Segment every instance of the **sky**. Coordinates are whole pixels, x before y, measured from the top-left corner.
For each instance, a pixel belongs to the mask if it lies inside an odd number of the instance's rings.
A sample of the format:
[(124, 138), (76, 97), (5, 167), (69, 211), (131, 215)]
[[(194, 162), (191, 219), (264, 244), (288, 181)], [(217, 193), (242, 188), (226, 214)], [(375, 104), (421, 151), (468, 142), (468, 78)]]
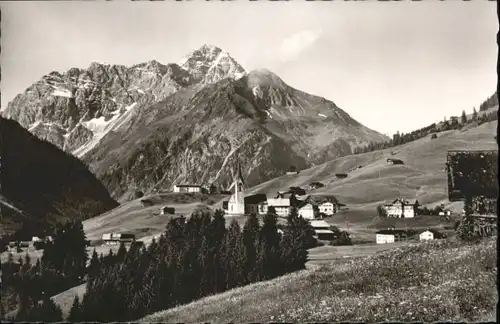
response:
[(53, 71), (63, 72), (73, 67), (87, 68), (91, 62), (131, 65), (155, 59), (163, 64), (179, 62), (188, 53), (204, 44), (216, 45), (226, 51), (246, 69), (266, 68), (277, 74), (290, 86), (332, 101), (361, 123), (384, 134), (414, 130), (453, 115), (460, 115), (463, 110), (469, 112), (494, 93), (497, 85), (497, 53), (496, 34), (499, 29), (495, 1), (428, 1), (418, 2), (351, 2), (309, 2), (301, 1), (279, 2), (257, 1), (208, 2), (204, 1), (174, 2), (140, 2), (118, 1), (103, 2), (53, 1), (1, 2), (1, 81), (2, 109), (18, 94), (45, 75)]

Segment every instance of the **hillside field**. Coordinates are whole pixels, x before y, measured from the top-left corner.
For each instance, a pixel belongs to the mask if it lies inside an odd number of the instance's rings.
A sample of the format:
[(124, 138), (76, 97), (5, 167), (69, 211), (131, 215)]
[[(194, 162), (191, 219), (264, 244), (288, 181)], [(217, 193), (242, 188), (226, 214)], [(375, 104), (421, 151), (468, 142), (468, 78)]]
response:
[(271, 280), (250, 285), (198, 300), (192, 303), (156, 313), (144, 318), (140, 322), (177, 322), (190, 323), (209, 322), (213, 323), (246, 322), (381, 322), (389, 321), (400, 322), (462, 322), (495, 321), (498, 296), (496, 285), (497, 270), (496, 239), (491, 238), (475, 245), (468, 245), (451, 239), (424, 243), (418, 243), (379, 253), (369, 257), (320, 266)]

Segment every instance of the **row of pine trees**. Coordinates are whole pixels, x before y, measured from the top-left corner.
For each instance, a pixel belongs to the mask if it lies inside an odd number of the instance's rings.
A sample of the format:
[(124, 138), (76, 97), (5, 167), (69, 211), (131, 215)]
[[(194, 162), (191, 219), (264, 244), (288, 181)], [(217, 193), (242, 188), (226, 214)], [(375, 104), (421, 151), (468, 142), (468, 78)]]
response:
[(355, 147), (352, 154), (360, 154), (389, 148), (408, 143), (425, 137), (432, 133), (435, 136), (435, 134), (441, 131), (454, 130), (460, 129), (467, 124), (475, 122), (480, 125), (480, 124), (493, 121), (498, 119), (497, 111), (486, 113), (479, 115), (475, 108), (472, 115), (469, 119), (463, 110), (460, 120), (453, 118), (448, 121), (445, 120), (443, 124), (439, 126), (435, 123), (430, 125), (408, 133), (400, 133), (399, 131), (393, 135), (393, 138), (385, 142), (371, 142), (367, 145)]
[[(307, 250), (316, 244), (312, 227), (294, 209), (288, 217), (282, 233), (278, 232), (278, 218), (272, 209), (260, 222), (256, 215), (249, 215), (242, 229), (234, 219), (227, 227), (222, 211), (217, 211), (212, 215), (208, 213), (195, 213), (188, 219), (181, 217), (173, 219), (169, 222), (164, 233), (146, 248), (133, 245), (127, 250), (122, 244), (115, 255), (111, 250), (105, 257), (94, 252), (87, 267), (83, 266), (87, 262), (86, 255), (60, 248), (48, 248), (43, 259), (24, 273), (39, 274), (38, 279), (49, 270), (58, 275), (59, 280), (66, 280), (65, 289), (70, 284), (78, 283), (82, 278), (86, 279), (86, 292), (81, 300), (76, 296), (67, 320), (78, 322), (97, 321), (101, 322), (132, 321), (159, 310), (167, 309), (207, 296), (252, 283), (273, 278), (305, 268), (308, 256)], [(53, 322), (62, 319), (61, 311), (48, 297), (52, 294), (39, 294), (29, 300), (22, 302), (15, 321), (40, 321)], [(69, 232), (59, 231), (54, 240), (54, 247), (64, 243)], [(80, 251), (85, 251), (85, 247), (79, 246)], [(83, 240), (80, 232), (79, 239)]]

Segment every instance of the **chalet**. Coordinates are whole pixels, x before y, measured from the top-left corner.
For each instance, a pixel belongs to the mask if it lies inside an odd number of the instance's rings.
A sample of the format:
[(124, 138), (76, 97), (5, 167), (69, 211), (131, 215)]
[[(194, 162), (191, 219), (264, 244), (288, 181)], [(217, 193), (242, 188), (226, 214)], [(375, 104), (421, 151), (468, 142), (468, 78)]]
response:
[(386, 203), (384, 206), (388, 217), (403, 218), (411, 218), (415, 217), (415, 204), (398, 198), (391, 203)]
[(288, 216), (292, 207), (297, 207), (300, 205), (300, 201), (297, 199), (295, 194), (291, 193), (286, 193), (278, 192), (276, 198), (267, 198), (267, 207), (274, 207), (275, 211), (278, 216), (284, 217)]
[(330, 225), (326, 222), (322, 220), (311, 220), (310, 222), (311, 228), (312, 226), (314, 230), (328, 230), (330, 229)]
[(299, 174), (299, 172), (295, 166), (291, 166), (286, 172), (286, 175), (295, 175)]
[(426, 241), (431, 240), (444, 238), (445, 236), (441, 233), (435, 230), (431, 229), (427, 229), (419, 234), (419, 240), (422, 241)]
[[(264, 203), (267, 203), (267, 195), (265, 194), (253, 194), (255, 195), (251, 195), (244, 198), (244, 204), (245, 214), (252, 214), (250, 213), (260, 214), (263, 209)], [(266, 208), (266, 212), (267, 214), (267, 210)]]
[(404, 162), (402, 160), (398, 159), (388, 158), (387, 161), (387, 163), (392, 165), (395, 164), (393, 165), (398, 164), (404, 164)]
[(319, 208), (319, 212), (324, 214), (327, 215), (332, 215), (336, 213), (337, 211), (337, 205), (331, 202), (327, 201), (322, 203), (317, 207)]
[(171, 215), (175, 214), (175, 208), (171, 207), (163, 206), (165, 207), (160, 208), (160, 214), (162, 215), (166, 215), (170, 214)]
[(174, 185), (174, 192), (181, 193), (201, 193), (203, 188), (201, 185), (185, 184), (181, 184), (177, 185), (178, 184)]
[(319, 213), (326, 215), (332, 215), (336, 213), (336, 212), (340, 210), (341, 206), (346, 206), (343, 204), (339, 203), (336, 197), (335, 196), (327, 195), (312, 195), (308, 198), (308, 202), (309, 202), (314, 205), (318, 206)]
[(336, 173), (335, 175), (337, 179), (342, 179), (347, 178), (348, 175), (345, 173)]
[(406, 232), (403, 230), (388, 229), (386, 230), (381, 230), (377, 232), (376, 233), (376, 243), (379, 244), (384, 244), (393, 243), (401, 240), (401, 238), (406, 236)]
[(447, 209), (446, 210), (440, 211), (438, 215), (441, 216), (451, 216), (451, 211)]
[(315, 233), (314, 237), (319, 240), (331, 240), (335, 238), (335, 236), (334, 232), (330, 230), (330, 225), (324, 221), (320, 220), (314, 220), (310, 221), (310, 226), (314, 229)]
[(325, 185), (320, 182), (314, 182), (309, 185), (309, 189), (312, 190), (318, 189), (324, 187), (324, 186)]
[(309, 203), (307, 203), (298, 210), (298, 214), (305, 219), (311, 220), (316, 218), (315, 216), (317, 211), (317, 207)]
[(106, 245), (116, 245), (122, 243), (131, 243), (135, 241), (135, 236), (134, 234), (122, 233), (106, 233), (102, 235), (102, 239)]

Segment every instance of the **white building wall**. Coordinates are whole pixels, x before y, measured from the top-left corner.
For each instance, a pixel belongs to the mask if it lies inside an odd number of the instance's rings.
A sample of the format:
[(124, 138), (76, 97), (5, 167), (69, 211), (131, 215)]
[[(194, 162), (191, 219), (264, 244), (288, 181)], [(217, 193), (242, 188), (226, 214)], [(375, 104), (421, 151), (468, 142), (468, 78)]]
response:
[(273, 206), (276, 210), (276, 214), (279, 216), (285, 217), (289, 215), (291, 206), (290, 205), (290, 199), (288, 198), (269, 198), (268, 200), (267, 198), (267, 203), (268, 207), (269, 207)]
[(335, 212), (335, 208), (333, 204), (334, 203), (327, 202), (320, 205), (319, 206), (319, 212), (323, 213), (326, 215), (333, 215)]
[(176, 193), (180, 192), (180, 187), (179, 187), (176, 185), (174, 185), (174, 192), (178, 192)]
[(315, 218), (313, 206), (309, 204), (308, 204), (299, 209), (298, 214), (299, 212), (299, 216), (301, 216), (305, 219), (313, 219)]
[(414, 210), (414, 206), (413, 205), (409, 205), (404, 207), (404, 218), (414, 218), (415, 216)]
[(392, 234), (376, 234), (376, 243), (379, 244), (383, 244), (394, 243), (395, 241), (395, 236)]
[(388, 206), (387, 211), (388, 216), (391, 217), (398, 217), (398, 218), (402, 216), (402, 211), (403, 211), (401, 206), (399, 205), (391, 205), (393, 206)]
[(431, 240), (435, 239), (434, 238), (434, 237), (433, 233), (429, 231), (424, 231), (426, 232), (421, 233), (419, 236), (420, 241)]
[(266, 204), (260, 204), (258, 207), (258, 213), (261, 214), (267, 214), (268, 210), (268, 205)]

